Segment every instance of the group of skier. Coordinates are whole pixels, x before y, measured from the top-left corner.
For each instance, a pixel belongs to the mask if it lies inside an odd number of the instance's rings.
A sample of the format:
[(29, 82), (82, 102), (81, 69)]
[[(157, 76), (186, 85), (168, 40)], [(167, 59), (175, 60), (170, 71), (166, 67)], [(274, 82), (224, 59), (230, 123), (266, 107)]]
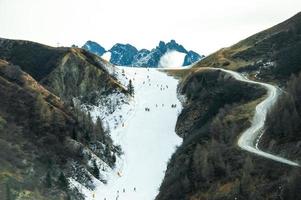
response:
[[(116, 200), (120, 199), (119, 198), (119, 194), (120, 194), (119, 190), (117, 190), (117, 193)], [(122, 191), (124, 194), (126, 191), (124, 187)], [(135, 188), (134, 186), (133, 191), (136, 192), (136, 187)], [(93, 199), (95, 199), (95, 194), (93, 194)], [(104, 199), (105, 200), (107, 200), (106, 196)]]
[[(171, 108), (176, 108), (177, 106), (177, 104), (171, 104)], [(145, 111), (149, 112), (150, 110), (150, 108), (149, 107), (145, 107)], [(156, 104), (155, 104), (156, 108), (160, 105)], [(164, 107), (164, 104), (162, 104), (162, 107)]]
[(162, 85), (157, 84), (157, 87), (160, 87), (161, 92), (162, 91), (166, 89), (168, 89), (168, 85), (165, 85), (165, 86), (161, 84)]
[(172, 104), (171, 107), (172, 108), (176, 108), (177, 105), (176, 104)]

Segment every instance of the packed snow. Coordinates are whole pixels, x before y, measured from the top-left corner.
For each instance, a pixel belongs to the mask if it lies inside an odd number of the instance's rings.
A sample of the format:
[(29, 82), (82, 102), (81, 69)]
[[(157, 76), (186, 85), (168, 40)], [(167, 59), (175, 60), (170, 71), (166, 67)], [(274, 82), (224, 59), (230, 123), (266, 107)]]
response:
[[(135, 93), (129, 104), (118, 109), (109, 116), (111, 118), (118, 118), (121, 114), (123, 117), (123, 121), (119, 122), (117, 126), (110, 126), (112, 138), (115, 144), (120, 144), (124, 153), (121, 158), (117, 159), (117, 164), (116, 168), (105, 172), (109, 173), (106, 185), (96, 180), (97, 187), (95, 191), (82, 189), (88, 200), (96, 199), (101, 200), (152, 200), (156, 197), (160, 185), (163, 180), (168, 161), (175, 150), (175, 148), (181, 144), (182, 139), (176, 135), (175, 130), (176, 121), (182, 107), (177, 97), (177, 87), (178, 81), (172, 77), (156, 69), (120, 67), (118, 71), (123, 71), (128, 81), (130, 78), (133, 82)], [(93, 117), (98, 115), (103, 116), (102, 110), (93, 109)]]
[(176, 51), (167, 51), (160, 59), (159, 63), (159, 67), (166, 68), (174, 68), (180, 66), (182, 66), (184, 62), (184, 59), (186, 55), (187, 54)]

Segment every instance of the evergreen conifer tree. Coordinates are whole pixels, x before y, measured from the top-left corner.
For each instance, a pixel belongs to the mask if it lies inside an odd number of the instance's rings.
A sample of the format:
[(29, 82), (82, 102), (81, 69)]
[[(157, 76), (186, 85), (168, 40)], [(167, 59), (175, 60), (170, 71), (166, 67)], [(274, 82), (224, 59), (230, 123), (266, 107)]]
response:
[(129, 93), (132, 97), (134, 94), (134, 87), (132, 83), (132, 81), (130, 78), (129, 83), (127, 87)]
[(11, 191), (11, 189), (8, 183), (6, 185), (6, 200), (12, 200)]
[(96, 179), (100, 179), (100, 173), (99, 169), (95, 160), (94, 159), (93, 166), (93, 174)]
[(46, 187), (51, 188), (52, 186), (52, 180), (50, 172), (48, 171), (46, 175), (45, 181)]
[(61, 189), (67, 190), (69, 185), (69, 183), (63, 172), (62, 171), (58, 179), (58, 184)]

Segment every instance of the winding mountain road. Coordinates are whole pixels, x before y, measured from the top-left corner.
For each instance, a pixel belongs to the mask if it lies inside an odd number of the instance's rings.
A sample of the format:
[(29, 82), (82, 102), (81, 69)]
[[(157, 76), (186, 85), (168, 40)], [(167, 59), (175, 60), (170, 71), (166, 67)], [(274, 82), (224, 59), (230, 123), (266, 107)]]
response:
[(298, 163), (279, 156), (268, 153), (258, 149), (258, 144), (261, 137), (264, 132), (264, 125), (266, 118), (268, 110), (274, 105), (277, 100), (279, 96), (280, 90), (276, 87), (272, 85), (251, 80), (250, 80), (239, 73), (233, 71), (217, 68), (209, 68), (215, 70), (220, 70), (229, 74), (233, 76), (236, 80), (248, 83), (259, 85), (265, 88), (268, 92), (268, 97), (256, 106), (255, 114), (253, 118), (251, 126), (243, 132), (238, 140), (238, 146), (243, 149), (247, 151), (258, 155), (265, 158), (293, 166), (301, 167)]

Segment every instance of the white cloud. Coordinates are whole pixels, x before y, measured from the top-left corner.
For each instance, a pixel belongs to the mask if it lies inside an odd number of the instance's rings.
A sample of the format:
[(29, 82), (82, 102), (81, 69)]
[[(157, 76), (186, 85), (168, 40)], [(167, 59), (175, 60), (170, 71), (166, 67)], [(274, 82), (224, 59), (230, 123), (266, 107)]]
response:
[(54, 0), (0, 0), (0, 37), (31, 40), (55, 46), (58, 42), (62, 45), (76, 44), (81, 45), (87, 40), (95, 40), (109, 49), (115, 42), (130, 43), (140, 48), (151, 48), (158, 44), (159, 40), (167, 41), (174, 39), (189, 49), (208, 54), (222, 47), (230, 45), (252, 34), (269, 27), (286, 19), (297, 13), (301, 7), (301, 0), (281, 0), (277, 1), (271, 0), (233, 0), (229, 1), (219, 0), (146, 0)]
[(175, 68), (183, 65), (184, 61), (184, 59), (186, 55), (187, 54), (176, 51), (168, 51), (161, 57), (159, 63), (159, 67), (168, 68)]

